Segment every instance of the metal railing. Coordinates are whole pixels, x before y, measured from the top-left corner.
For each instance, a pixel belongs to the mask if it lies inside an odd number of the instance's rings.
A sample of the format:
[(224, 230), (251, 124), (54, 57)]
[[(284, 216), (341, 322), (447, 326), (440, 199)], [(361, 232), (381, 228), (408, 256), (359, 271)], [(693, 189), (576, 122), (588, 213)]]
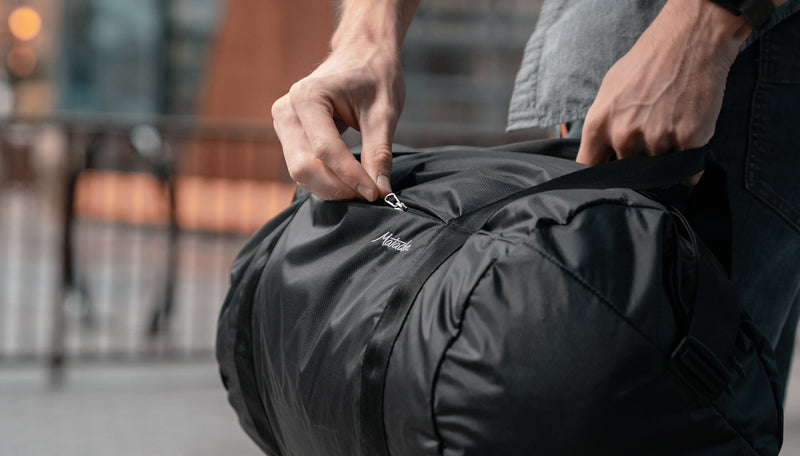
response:
[(288, 204), (293, 190), (285, 174), (276, 139), (271, 129), (259, 124), (202, 121), (186, 118), (62, 117), (43, 119), (11, 119), (0, 121), (0, 360), (48, 360), (56, 379), (66, 359), (209, 355), (213, 349), (217, 314), (226, 290), (230, 264), (249, 233)]
[[(210, 356), (213, 351), (217, 315), (228, 286), (228, 268), (249, 234), (289, 204), (294, 188), (285, 171), (278, 141), (271, 128), (263, 124), (176, 117), (55, 116), (48, 118), (0, 119), (0, 362), (47, 360), (54, 380), (59, 380), (66, 359), (147, 359), (162, 357)], [(396, 141), (418, 146), (444, 144), (496, 144), (530, 138), (531, 133), (508, 135), (499, 130), (477, 133), (471, 129), (400, 123)], [(357, 143), (359, 138), (353, 134), (346, 135), (347, 143)]]

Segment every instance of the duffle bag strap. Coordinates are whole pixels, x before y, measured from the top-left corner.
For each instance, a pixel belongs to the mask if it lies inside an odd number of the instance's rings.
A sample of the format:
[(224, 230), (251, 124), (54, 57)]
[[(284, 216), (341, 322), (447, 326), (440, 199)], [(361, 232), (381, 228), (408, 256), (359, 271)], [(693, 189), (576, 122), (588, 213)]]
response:
[(731, 374), (727, 366), (733, 353), (733, 349), (738, 332), (741, 315), (737, 300), (737, 295), (731, 281), (726, 279), (726, 273), (708, 248), (698, 238), (697, 243), (697, 280), (696, 292), (686, 333), (671, 354), (669, 364), (673, 371), (702, 399), (713, 402), (725, 391), (732, 393), (730, 386)]

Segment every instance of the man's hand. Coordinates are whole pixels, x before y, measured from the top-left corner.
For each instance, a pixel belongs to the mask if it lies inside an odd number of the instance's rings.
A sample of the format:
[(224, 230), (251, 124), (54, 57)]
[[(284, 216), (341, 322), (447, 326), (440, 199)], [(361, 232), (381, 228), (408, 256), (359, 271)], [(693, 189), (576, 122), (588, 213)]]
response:
[(577, 161), (591, 166), (607, 161), (613, 157), (622, 158), (640, 155), (651, 155), (703, 146), (711, 139), (721, 107), (727, 75), (741, 44), (751, 30), (743, 17), (738, 17), (707, 0), (669, 0), (661, 12), (628, 53), (612, 66), (604, 78), (596, 98), (587, 115), (582, 133), (582, 140)]
[[(391, 170), (391, 142), (403, 103), (404, 87), (399, 61), (376, 50), (351, 49), (346, 52), (333, 54), (309, 76), (294, 84), (289, 93), (278, 100), (272, 108), (275, 129), (282, 144), (284, 156), (290, 175), (298, 184), (325, 199), (334, 200), (355, 198), (358, 194), (370, 202), (391, 191), (387, 177)], [(362, 163), (358, 163), (339, 136), (348, 126), (362, 131)]]
[[(391, 192), (388, 176), (391, 170), (391, 143), (404, 100), (404, 84), (400, 62), (400, 44), (420, 0), (378, 0), (362, 1), (352, 0), (344, 2), (342, 18), (331, 43), (332, 51), (328, 58), (311, 74), (293, 85), (289, 92), (273, 104), (272, 111), (275, 129), (280, 140), (290, 176), (301, 186), (324, 199), (337, 200), (362, 197), (370, 202)], [(362, 132), (361, 164), (355, 159), (339, 136), (350, 126)]]

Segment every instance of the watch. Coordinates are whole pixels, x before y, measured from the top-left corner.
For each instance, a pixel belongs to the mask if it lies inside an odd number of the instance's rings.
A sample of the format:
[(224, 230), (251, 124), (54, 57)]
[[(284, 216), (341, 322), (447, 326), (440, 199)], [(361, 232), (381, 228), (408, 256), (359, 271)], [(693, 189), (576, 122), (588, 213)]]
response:
[(753, 30), (758, 30), (764, 26), (769, 20), (775, 9), (772, 0), (710, 0), (714, 3), (728, 10), (736, 15), (743, 15), (747, 21), (751, 24)]

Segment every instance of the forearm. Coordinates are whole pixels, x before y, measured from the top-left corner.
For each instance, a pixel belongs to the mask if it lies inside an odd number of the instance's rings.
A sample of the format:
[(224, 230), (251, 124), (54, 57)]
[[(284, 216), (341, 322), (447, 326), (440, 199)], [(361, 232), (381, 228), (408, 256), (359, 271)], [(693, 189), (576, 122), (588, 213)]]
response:
[[(668, 0), (659, 15), (662, 23), (669, 23), (672, 30), (672, 36), (674, 40), (689, 43), (685, 51), (706, 55), (712, 62), (730, 66), (737, 55), (741, 45), (753, 29), (744, 16), (735, 14), (710, 0)], [(787, 0), (770, 0), (777, 6), (784, 4)]]
[[(738, 53), (741, 44), (752, 31), (751, 27), (744, 17), (735, 15), (724, 8), (708, 0), (668, 0), (651, 28), (657, 30), (660, 37), (656, 42), (661, 41), (661, 45), (667, 45), (664, 40), (675, 40), (675, 44), (684, 48), (686, 53), (703, 54), (717, 63), (730, 66)], [(652, 29), (644, 33), (653, 33)]]
[(370, 43), (385, 48), (389, 51), (398, 53), (406, 33), (421, 0), (342, 0), (340, 19), (331, 41), (331, 50), (335, 50), (358, 43)]

